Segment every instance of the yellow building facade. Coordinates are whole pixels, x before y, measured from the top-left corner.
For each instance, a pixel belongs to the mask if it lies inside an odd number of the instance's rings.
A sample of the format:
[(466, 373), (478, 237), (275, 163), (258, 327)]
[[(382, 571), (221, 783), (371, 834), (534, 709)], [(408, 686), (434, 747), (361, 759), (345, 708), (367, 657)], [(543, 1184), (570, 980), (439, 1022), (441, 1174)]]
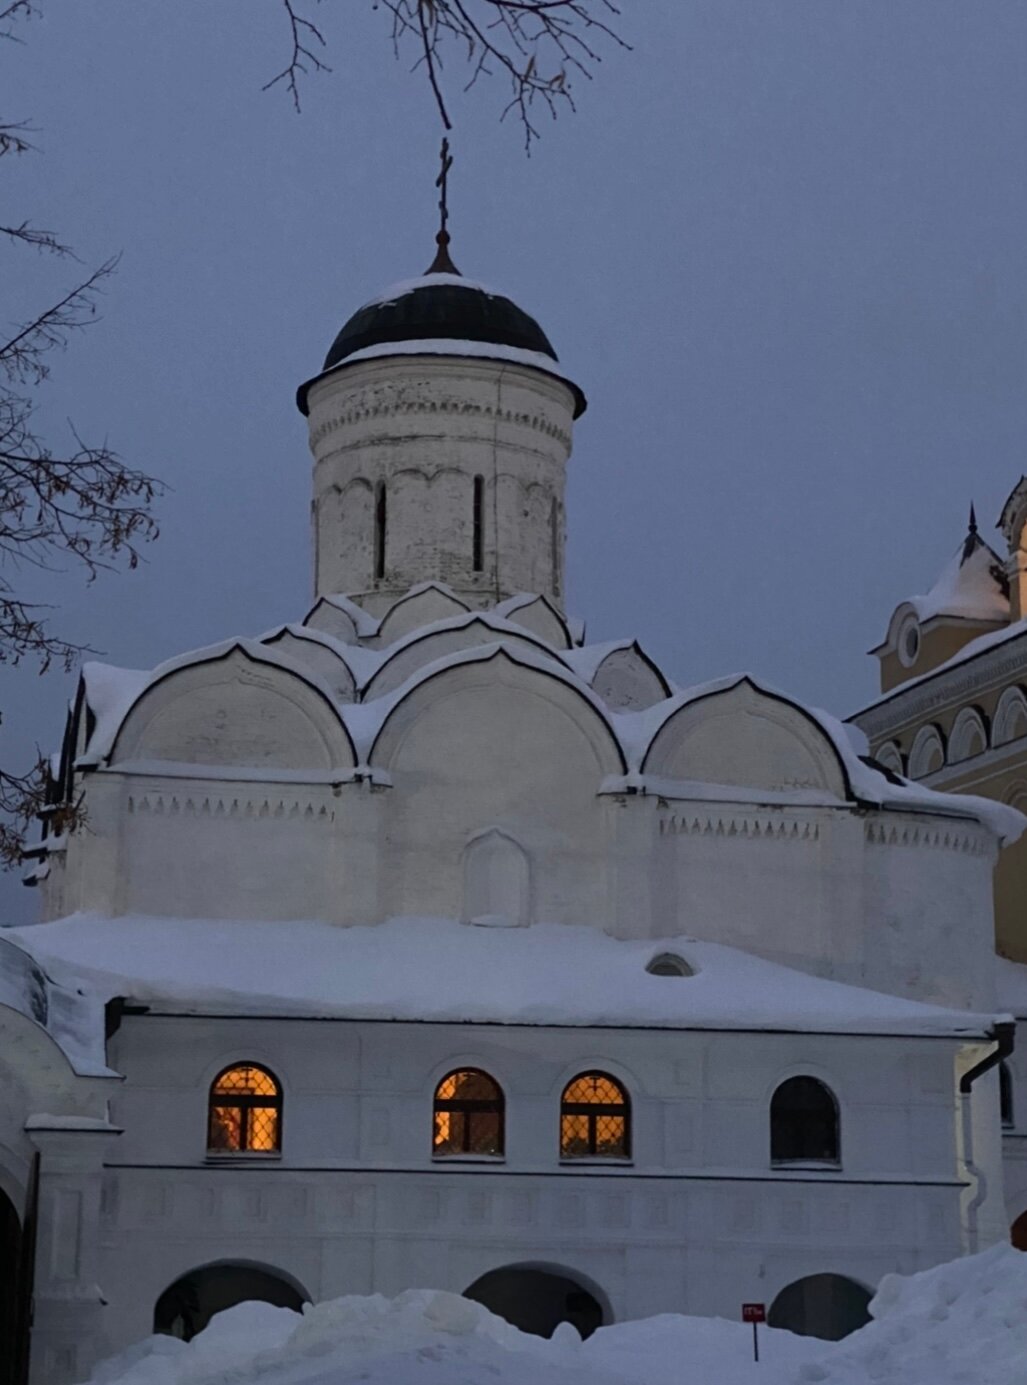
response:
[[(866, 734), (872, 756), (891, 772), (939, 790), (982, 796), (1027, 811), (1027, 478), (1022, 477), (1006, 502), (997, 525), (1002, 541), (995, 550), (980, 536), (973, 510), (966, 536), (927, 594), (902, 601), (892, 613), (884, 640), (871, 653), (879, 659), (881, 695), (848, 719)], [(1027, 1251), (1027, 852), (1027, 835), (1001, 852), (995, 877), (995, 941), (998, 957), (998, 1006), (1017, 1017), (1018, 1049), (1001, 1067), (1004, 1174), (1007, 1206), (1014, 1244)]]

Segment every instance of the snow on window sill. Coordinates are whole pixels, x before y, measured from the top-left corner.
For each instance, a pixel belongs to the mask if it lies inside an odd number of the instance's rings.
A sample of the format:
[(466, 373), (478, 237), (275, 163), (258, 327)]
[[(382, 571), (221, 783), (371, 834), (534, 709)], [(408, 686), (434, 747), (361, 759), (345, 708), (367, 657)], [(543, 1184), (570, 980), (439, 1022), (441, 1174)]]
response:
[(252, 1162), (280, 1161), (282, 1157), (281, 1151), (258, 1151), (245, 1150), (241, 1151), (207, 1151), (205, 1155), (205, 1162), (210, 1164)]
[(630, 1158), (606, 1156), (593, 1156), (575, 1157), (561, 1157), (559, 1161), (560, 1167), (569, 1168), (584, 1166), (591, 1167), (633, 1167), (634, 1161)]
[(771, 1168), (775, 1170), (798, 1170), (832, 1172), (840, 1172), (842, 1168), (840, 1161), (836, 1160), (787, 1159), (771, 1160)]
[(461, 1153), (432, 1153), (432, 1163), (447, 1164), (455, 1163), (462, 1164), (505, 1164), (506, 1160), (505, 1155), (501, 1154), (491, 1155), (487, 1154)]

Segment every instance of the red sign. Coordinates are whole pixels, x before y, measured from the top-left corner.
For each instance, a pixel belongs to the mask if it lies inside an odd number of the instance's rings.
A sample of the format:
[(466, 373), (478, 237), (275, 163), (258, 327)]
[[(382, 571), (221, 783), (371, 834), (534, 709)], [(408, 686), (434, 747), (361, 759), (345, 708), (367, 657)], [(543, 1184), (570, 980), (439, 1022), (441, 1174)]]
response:
[(742, 1308), (742, 1320), (746, 1323), (766, 1323), (766, 1308), (764, 1303), (743, 1303)]

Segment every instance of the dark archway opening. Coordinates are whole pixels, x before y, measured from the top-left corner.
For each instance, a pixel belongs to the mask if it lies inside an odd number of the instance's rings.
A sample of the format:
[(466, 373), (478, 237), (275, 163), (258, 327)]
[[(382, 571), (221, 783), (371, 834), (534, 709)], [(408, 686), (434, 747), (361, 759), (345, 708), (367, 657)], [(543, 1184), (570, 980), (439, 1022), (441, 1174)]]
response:
[(19, 1312), (19, 1290), (21, 1274), (21, 1252), (22, 1246), (21, 1223), (14, 1205), (4, 1192), (0, 1189), (0, 1385), (17, 1385), (17, 1359), (19, 1355), (17, 1338), (21, 1325), (21, 1316)]
[(546, 1268), (527, 1265), (515, 1265), (488, 1272), (466, 1289), (464, 1296), (481, 1304), (522, 1331), (549, 1339), (562, 1322), (570, 1322), (584, 1340), (610, 1320), (598, 1298), (573, 1277), (556, 1267)]
[(234, 1262), (210, 1265), (191, 1271), (177, 1280), (162, 1293), (156, 1304), (154, 1315), (154, 1332), (189, 1341), (205, 1328), (215, 1314), (244, 1302), (256, 1300), (299, 1312), (309, 1297), (292, 1282), (276, 1272), (252, 1264)]
[(767, 1321), (770, 1326), (789, 1330), (794, 1333), (833, 1341), (840, 1340), (870, 1321), (868, 1309), (871, 1295), (862, 1285), (841, 1275), (825, 1273), (805, 1277), (789, 1285), (778, 1294), (770, 1309)]
[(1023, 1212), (1012, 1224), (1010, 1235), (1011, 1242), (1014, 1248), (1023, 1252), (1027, 1252), (1027, 1212)]

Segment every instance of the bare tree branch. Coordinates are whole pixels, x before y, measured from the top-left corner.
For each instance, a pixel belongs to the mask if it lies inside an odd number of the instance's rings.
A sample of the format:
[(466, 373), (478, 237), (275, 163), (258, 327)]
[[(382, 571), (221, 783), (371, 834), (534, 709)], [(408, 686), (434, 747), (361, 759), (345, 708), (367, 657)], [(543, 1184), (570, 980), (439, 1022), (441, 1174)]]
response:
[(289, 60), (285, 68), (263, 86), (266, 91), (280, 82), (286, 84), (296, 110), (300, 110), (299, 87), (299, 78), (310, 70), (327, 72), (331, 70), (315, 51), (314, 45), (323, 50), (326, 46), (323, 35), (313, 22), (299, 14), (293, 0), (280, 0), (289, 21), (291, 36), (291, 52)]
[[(0, 664), (17, 665), (29, 659), (44, 673), (54, 663), (68, 670), (88, 647), (65, 638), (51, 628), (52, 609), (23, 595), (21, 579), (25, 569), (62, 570), (70, 563), (92, 580), (102, 570), (122, 565), (133, 568), (140, 562), (142, 544), (158, 536), (151, 506), (162, 491), (161, 483), (128, 465), (105, 443), (86, 443), (69, 423), (69, 443), (56, 451), (38, 429), (35, 417), (35, 391), (49, 379), (52, 353), (65, 349), (71, 336), (98, 320), (98, 297), (118, 264), (115, 256), (81, 278), (54, 303), (0, 335)], [(33, 818), (45, 812), (49, 833), (75, 827), (79, 808), (54, 796), (58, 791), (39, 752), (35, 767), (23, 775), (0, 767), (0, 866), (18, 862)], [(0, 225), (0, 237), (13, 253), (25, 248), (73, 259), (73, 252), (53, 233), (23, 220)], [(23, 122), (0, 122), (0, 156), (30, 153), (29, 127)], [(0, 37), (17, 41), (10, 25), (38, 12), (34, 0), (0, 0)], [(65, 785), (59, 794), (69, 799), (74, 795)]]
[[(444, 129), (453, 128), (443, 73), (445, 58), (450, 51), (471, 71), (463, 89), (475, 86), (480, 78), (498, 75), (508, 83), (509, 99), (500, 117), (513, 113), (522, 124), (527, 148), (538, 136), (536, 111), (555, 119), (561, 107), (573, 110), (572, 84), (577, 78), (590, 80), (602, 59), (599, 47), (605, 40), (627, 49), (615, 29), (621, 11), (615, 0), (372, 0), (372, 8), (385, 10), (391, 18), (391, 40), (397, 57), (407, 48), (414, 54), (413, 70), (424, 69)], [(292, 46), (289, 62), (264, 88), (285, 82), (297, 110), (300, 105), (300, 78), (309, 71), (329, 70), (321, 55), (327, 45), (321, 30), (297, 8), (302, 0), (278, 0), (288, 17)]]

